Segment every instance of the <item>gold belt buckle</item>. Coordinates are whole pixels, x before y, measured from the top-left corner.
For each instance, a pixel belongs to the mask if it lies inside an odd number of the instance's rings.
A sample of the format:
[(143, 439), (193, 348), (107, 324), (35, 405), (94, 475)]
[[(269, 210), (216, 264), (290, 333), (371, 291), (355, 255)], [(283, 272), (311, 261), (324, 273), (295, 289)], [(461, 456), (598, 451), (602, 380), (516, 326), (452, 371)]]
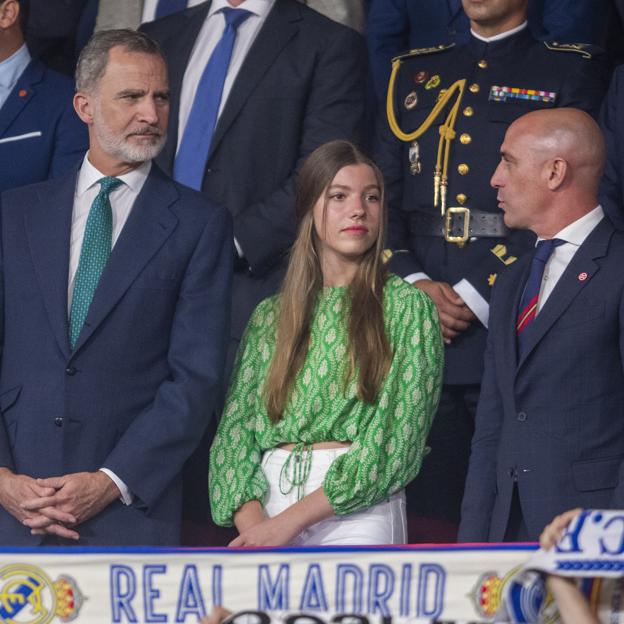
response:
[[(450, 207), (446, 210), (445, 217), (445, 222), (444, 237), (447, 242), (455, 243), (462, 247), (467, 242), (469, 237), (470, 217), (470, 209), (463, 207)], [(459, 236), (455, 236), (451, 234), (453, 219), (453, 215), (463, 215), (463, 233)]]

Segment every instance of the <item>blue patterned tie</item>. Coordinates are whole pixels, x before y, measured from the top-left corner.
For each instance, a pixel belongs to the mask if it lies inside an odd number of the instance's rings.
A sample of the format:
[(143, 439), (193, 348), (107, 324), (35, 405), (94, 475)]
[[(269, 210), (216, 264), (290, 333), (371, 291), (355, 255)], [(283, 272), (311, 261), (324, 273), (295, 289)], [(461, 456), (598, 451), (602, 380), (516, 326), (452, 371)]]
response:
[(75, 347), (86, 318), (92, 300), (102, 273), (110, 255), (112, 244), (112, 210), (108, 194), (123, 182), (116, 177), (104, 177), (98, 181), (100, 185), (100, 191), (93, 202), (88, 215), (78, 267), (75, 278), (74, 287), (70, 311), (69, 333), (71, 348)]
[(538, 241), (532, 260), (529, 274), (523, 294), (520, 302), (516, 328), (518, 345), (518, 354), (521, 356), (524, 350), (525, 329), (529, 326), (536, 316), (540, 291), (545, 267), (555, 247), (559, 246), (567, 242), (558, 238)]
[(187, 8), (187, 0), (158, 0), (155, 16), (155, 20), (156, 19), (167, 16), (175, 12), (183, 10)]
[(252, 14), (248, 11), (241, 9), (226, 8), (222, 10), (225, 17), (226, 27), (205, 68), (198, 85), (193, 104), (175, 161), (173, 175), (175, 180), (197, 190), (201, 189), (203, 178), (220, 105), (224, 85), (234, 46), (238, 26)]

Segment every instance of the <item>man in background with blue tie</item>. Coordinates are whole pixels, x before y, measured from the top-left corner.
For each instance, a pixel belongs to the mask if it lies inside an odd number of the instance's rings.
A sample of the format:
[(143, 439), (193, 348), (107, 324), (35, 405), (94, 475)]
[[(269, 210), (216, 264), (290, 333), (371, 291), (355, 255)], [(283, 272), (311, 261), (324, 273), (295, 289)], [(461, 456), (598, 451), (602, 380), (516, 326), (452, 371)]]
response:
[(237, 251), (233, 289), (231, 363), (239, 338), (256, 303), (277, 291), (283, 273), (284, 261), (295, 234), (294, 179), (301, 163), (312, 150), (328, 140), (339, 138), (359, 139), (363, 117), (366, 63), (363, 42), (359, 34), (320, 15), (294, 0), (214, 0), (141, 27), (161, 45), (169, 64), (171, 79), (171, 112), (167, 143), (157, 162), (178, 181), (203, 192), (210, 199), (228, 208), (234, 219), (234, 235)]
[(604, 140), (596, 123), (583, 111), (565, 108), (532, 112), (516, 120), (507, 131), (501, 150), (501, 160), (491, 180), (507, 227), (532, 230), (538, 237), (535, 249), (504, 270), (497, 279), (492, 297), (485, 365), (463, 503), (459, 539), (463, 542), (536, 541), (543, 527), (556, 515), (570, 508), (620, 508), (624, 507), (624, 240), (624, 233), (616, 231), (598, 203), (598, 186), (605, 159)]
[(0, 542), (15, 545), (54, 544), (75, 540), (84, 545), (178, 544), (180, 539), (181, 467), (198, 443), (212, 413), (221, 387), (229, 317), (228, 305), (233, 251), (230, 216), (204, 197), (170, 180), (152, 162), (166, 140), (169, 97), (166, 64), (156, 44), (143, 34), (125, 30), (96, 33), (81, 55), (77, 70), (76, 111), (89, 130), (90, 146), (80, 169), (58, 180), (11, 191), (1, 197), (2, 344), (0, 383)]

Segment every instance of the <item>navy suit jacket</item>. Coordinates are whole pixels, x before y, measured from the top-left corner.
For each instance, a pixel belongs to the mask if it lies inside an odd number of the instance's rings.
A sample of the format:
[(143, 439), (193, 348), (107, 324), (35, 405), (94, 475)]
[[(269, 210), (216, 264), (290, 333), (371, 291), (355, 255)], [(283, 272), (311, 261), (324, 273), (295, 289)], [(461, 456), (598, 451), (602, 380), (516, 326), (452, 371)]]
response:
[(88, 147), (88, 135), (86, 126), (80, 120), (74, 110), (72, 103), (74, 89), (72, 80), (47, 68), (38, 61), (32, 61), (20, 77), (14, 89), (0, 110), (0, 191), (48, 179), (69, 172), (83, 157)]
[(608, 92), (602, 106), (599, 120), (605, 139), (607, 150), (607, 160), (600, 190), (600, 200), (606, 212), (619, 229), (624, 229), (624, 173), (622, 165), (624, 156), (624, 66), (619, 66), (614, 72)]
[[(84, 327), (73, 352), (68, 343), (67, 299), (70, 231), (76, 171), (60, 179), (6, 192), (1, 199), (2, 354), (0, 378), (0, 465), (37, 478), (108, 467), (124, 481), (136, 498), (128, 508), (117, 500), (97, 516), (79, 527), (82, 545), (179, 544), (182, 465), (198, 443), (212, 413), (221, 379), (227, 340), (232, 251), (231, 220), (226, 211), (213, 205), (199, 194), (171, 181), (154, 166), (112, 251), (96, 291)], [(0, 541), (5, 544), (32, 544), (39, 540), (4, 511), (0, 511)]]
[(508, 522), (514, 482), (517, 486), (524, 520), (532, 539), (537, 539), (542, 529), (556, 515), (573, 507), (602, 508), (624, 508), (624, 286), (624, 233), (617, 232), (606, 217), (598, 224), (578, 250), (532, 325), (523, 357), (518, 362), (515, 327), (519, 300), (528, 275), (532, 254), (525, 255), (501, 274), (494, 288), (484, 374), (462, 510), (459, 540), (465, 542), (502, 541)]
[[(216, 127), (209, 154), (202, 190), (210, 199), (228, 208), (234, 219), (234, 233), (250, 266), (250, 273), (237, 273), (234, 280), (233, 337), (240, 338), (255, 304), (278, 289), (285, 257), (295, 237), (297, 223), (294, 206), (294, 179), (303, 161), (319, 145), (336, 138), (359, 139), (364, 114), (366, 58), (363, 38), (351, 29), (336, 23), (294, 0), (277, 0), (252, 45), (237, 76)], [(159, 42), (167, 59), (170, 72), (171, 108), (167, 145), (157, 161), (167, 173), (172, 171), (177, 144), (180, 97), (184, 73), (195, 42), (208, 12), (210, 3), (202, 4), (144, 25), (140, 28)]]

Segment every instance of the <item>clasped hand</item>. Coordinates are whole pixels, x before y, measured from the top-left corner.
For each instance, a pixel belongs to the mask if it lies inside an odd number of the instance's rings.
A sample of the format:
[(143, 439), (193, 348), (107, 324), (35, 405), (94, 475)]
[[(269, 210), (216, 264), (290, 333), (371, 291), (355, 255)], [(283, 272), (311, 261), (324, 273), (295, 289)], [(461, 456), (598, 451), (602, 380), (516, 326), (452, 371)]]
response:
[(15, 474), (5, 468), (0, 471), (0, 503), (3, 507), (36, 535), (50, 534), (69, 539), (77, 540), (80, 536), (75, 527), (99, 513), (119, 496), (119, 491), (111, 479), (102, 472), (83, 472), (42, 479), (37, 479), (24, 475)]
[(476, 318), (472, 311), (463, 300), (448, 283), (435, 281), (427, 279), (416, 280), (413, 285), (422, 290), (432, 299), (436, 306), (438, 313), (443, 337), (445, 344), (450, 344), (453, 338), (457, 337), (461, 331), (465, 331)]

